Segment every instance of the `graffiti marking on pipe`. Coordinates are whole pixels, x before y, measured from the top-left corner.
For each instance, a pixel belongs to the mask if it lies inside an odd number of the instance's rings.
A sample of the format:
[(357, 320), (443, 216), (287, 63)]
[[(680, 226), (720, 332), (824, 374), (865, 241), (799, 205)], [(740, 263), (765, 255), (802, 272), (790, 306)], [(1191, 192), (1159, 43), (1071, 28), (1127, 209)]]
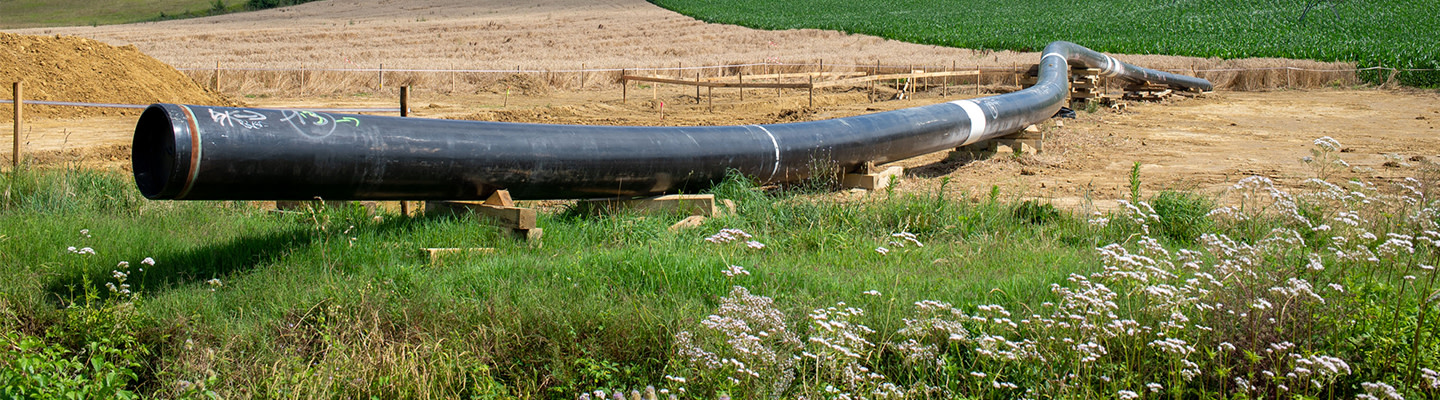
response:
[(212, 121), (223, 127), (239, 126), (248, 129), (257, 129), (266, 127), (262, 121), (268, 119), (265, 115), (249, 110), (230, 110), (218, 111), (214, 109), (208, 109), (209, 113), (212, 119)]
[(351, 117), (336, 118), (330, 114), (305, 110), (281, 110), (282, 116), (281, 121), (286, 122), (298, 133), (305, 136), (317, 138), (326, 137), (334, 133), (339, 124), (348, 123), (358, 127), (360, 123), (358, 119)]

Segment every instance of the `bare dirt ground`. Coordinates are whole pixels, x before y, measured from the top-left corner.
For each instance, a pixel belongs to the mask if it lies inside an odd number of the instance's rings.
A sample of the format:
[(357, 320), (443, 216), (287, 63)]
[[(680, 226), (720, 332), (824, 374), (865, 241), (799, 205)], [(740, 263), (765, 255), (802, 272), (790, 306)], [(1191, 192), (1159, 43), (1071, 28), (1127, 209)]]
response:
[[(552, 0), (513, 5), (496, 0), (401, 2), (385, 0), (331, 0), (290, 8), (191, 20), (129, 25), (28, 30), (21, 33), (82, 35), (118, 45), (133, 44), (145, 53), (176, 66), (212, 65), (217, 59), (231, 65), (263, 67), (302, 65), (335, 67), (376, 64), (423, 67), (455, 65), (571, 68), (580, 66), (692, 65), (784, 59), (825, 59), (829, 62), (943, 63), (955, 59), (1006, 65), (1033, 62), (1037, 54), (974, 51), (908, 44), (864, 36), (812, 30), (770, 32), (698, 22), (637, 0)], [(1163, 103), (1133, 103), (1123, 110), (1082, 111), (1060, 129), (1048, 125), (1053, 137), (1039, 156), (949, 159), (943, 152), (899, 162), (910, 168), (901, 191), (934, 191), (943, 175), (951, 178), (950, 191), (981, 197), (994, 184), (1008, 196), (1041, 197), (1069, 207), (1126, 196), (1131, 163), (1140, 162), (1145, 192), (1190, 188), (1212, 193), (1247, 175), (1263, 175), (1292, 187), (1311, 174), (1301, 160), (1319, 136), (1332, 136), (1347, 147), (1343, 157), (1368, 178), (1385, 181), (1418, 174), (1415, 168), (1440, 155), (1440, 93), (1415, 90), (1320, 88), (1250, 92), (1226, 91)], [(743, 102), (734, 88), (715, 92), (713, 113), (689, 86), (631, 86), (628, 102), (621, 103), (618, 85), (543, 91), (528, 93), (418, 91), (412, 103), (414, 116), (553, 123), (651, 125), (707, 125), (793, 122), (871, 113), (951, 100), (933, 89), (907, 100), (893, 100), (893, 90), (871, 97), (865, 88), (820, 92), (811, 108), (803, 91), (747, 90)], [(22, 137), (39, 163), (126, 169), (135, 116), (110, 114), (74, 119), (45, 119), (30, 122)], [(379, 92), (365, 95), (241, 98), (252, 106), (317, 107), (394, 106), (393, 93)], [(1218, 65), (1262, 60), (1224, 61), (1158, 56), (1128, 57), (1140, 65)], [(975, 97), (974, 86), (963, 86), (959, 97)], [(984, 94), (1015, 89), (992, 85)], [(10, 120), (7, 106), (0, 120)]]
[[(828, 65), (871, 65), (878, 61), (886, 65), (1010, 67), (1033, 64), (1039, 53), (958, 49), (906, 43), (869, 36), (811, 29), (766, 31), (702, 22), (639, 0), (434, 0), (412, 1), (380, 0), (329, 0), (276, 9), (194, 19), (111, 26), (25, 29), (12, 32), (36, 35), (66, 34), (93, 38), (118, 46), (132, 44), (144, 53), (178, 68), (212, 68), (218, 62), (229, 68), (374, 68), (507, 69), (560, 70), (581, 68), (621, 68), (691, 66), (737, 63), (824, 61)], [(1167, 56), (1119, 55), (1122, 60), (1155, 68), (1194, 69), (1292, 66), (1301, 68), (1354, 70), (1352, 64), (1272, 59), (1225, 60)], [(1214, 72), (1200, 74), (1223, 87), (1272, 87), (1278, 84), (1325, 85), (1334, 80), (1353, 79), (1353, 73), (1288, 75), (1282, 71), (1259, 71), (1250, 73)]]

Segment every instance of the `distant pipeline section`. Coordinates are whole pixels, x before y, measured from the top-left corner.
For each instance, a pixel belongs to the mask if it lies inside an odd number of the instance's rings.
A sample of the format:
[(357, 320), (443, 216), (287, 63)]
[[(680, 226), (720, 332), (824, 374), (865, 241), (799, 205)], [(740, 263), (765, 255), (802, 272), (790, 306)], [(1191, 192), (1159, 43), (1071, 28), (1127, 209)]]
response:
[(1138, 67), (1063, 40), (1047, 46), (1041, 58), (1037, 85), (1017, 92), (859, 116), (799, 123), (697, 127), (590, 126), (466, 121), (336, 114), (308, 111), (155, 104), (145, 110), (137, 123), (132, 150), (133, 175), (143, 196), (157, 200), (407, 200), (483, 200), (498, 189), (507, 189), (514, 199), (614, 198), (703, 191), (733, 170), (768, 184), (802, 180), (814, 171), (894, 161), (1006, 135), (1054, 116), (1068, 95), (1070, 64), (1100, 69), (1104, 75), (1128, 81), (1163, 84), (1179, 90), (1208, 91), (1213, 87), (1207, 80)]

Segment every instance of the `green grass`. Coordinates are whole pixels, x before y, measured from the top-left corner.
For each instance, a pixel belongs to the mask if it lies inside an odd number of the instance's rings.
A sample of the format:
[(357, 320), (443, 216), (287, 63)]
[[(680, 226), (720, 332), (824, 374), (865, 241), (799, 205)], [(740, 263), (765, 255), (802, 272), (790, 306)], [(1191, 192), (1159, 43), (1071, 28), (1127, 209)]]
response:
[[(1432, 201), (1370, 188), (1301, 198), (1307, 211), (1298, 220), (1261, 179), (1245, 181), (1239, 211), (1212, 215), (1206, 208), (1237, 201), (1164, 191), (1135, 208), (1145, 214), (1111, 213), (1108, 223), (1092, 223), (1043, 203), (881, 191), (860, 200), (839, 200), (810, 188), (768, 192), (734, 178), (711, 191), (738, 204), (738, 213), (710, 219), (703, 227), (675, 232), (666, 229), (681, 216), (595, 215), (573, 211), (541, 214), (544, 241), (529, 244), (469, 218), (406, 218), (347, 206), (281, 213), (242, 202), (145, 201), (122, 172), (26, 168), (0, 176), (0, 397), (315, 398), (568, 398), (590, 391), (689, 387), (681, 398), (759, 398), (781, 378), (758, 357), (725, 338), (737, 331), (704, 327), (715, 313), (754, 319), (772, 309), (800, 339), (800, 349), (760, 340), (786, 359), (803, 351), (825, 362), (798, 361), (788, 395), (877, 390), (875, 382), (848, 387), (844, 367), (871, 367), (918, 399), (926, 384), (953, 397), (1012, 399), (1027, 389), (1058, 398), (1113, 398), (1160, 381), (1165, 396), (1214, 399), (1237, 393), (1236, 376), (1257, 387), (1254, 395), (1284, 392), (1304, 398), (1354, 398), (1366, 382), (1387, 382), (1412, 399), (1440, 394), (1422, 371), (1440, 369), (1436, 290), (1439, 252), (1420, 231), (1440, 229)], [(1262, 373), (1286, 374), (1308, 356), (1339, 356), (1354, 371), (1325, 379), (1315, 390), (1304, 378), (1262, 378)], [(697, 349), (743, 360), (768, 374), (731, 382), (734, 369), (702, 367), (677, 352)], [(490, 247), (494, 253), (460, 255), (432, 265), (421, 247)], [(982, 355), (984, 339), (1014, 345), (1029, 346), (1017, 360)], [(706, 241), (723, 228), (741, 229), (764, 247)], [(904, 341), (933, 346), (928, 360), (945, 361), (941, 369), (912, 362)], [(1180, 339), (1198, 351), (1179, 357), (1154, 344), (1161, 339)], [(1105, 345), (1109, 353), (1083, 363), (1076, 342)], [(916, 312), (924, 299), (954, 304), (954, 314)], [(827, 335), (855, 352), (845, 357), (812, 340)], [(1197, 379), (1181, 380), (1181, 359), (1199, 363)], [(762, 297), (737, 309), (736, 285)], [(1137, 329), (1128, 334), (1098, 333), (1124, 320)], [(983, 303), (1003, 306), (1013, 327), (1000, 322), (999, 310), (977, 311)], [(1382, 259), (1345, 258), (1358, 244)], [(694, 348), (675, 339), (680, 332), (695, 332)], [(866, 345), (829, 332), (850, 332), (875, 344)], [(891, 234), (912, 232), (923, 247)], [(728, 266), (743, 268), (749, 275), (725, 276)], [(1320, 302), (1286, 288), (1324, 294)], [(818, 315), (850, 325), (818, 325)], [(1217, 231), (1238, 241), (1199, 237)], [(1321, 221), (1335, 225), (1324, 230), (1306, 228)], [(1020, 388), (991, 387), (1002, 379)], [(959, 336), (939, 328), (964, 326)]]
[(67, 0), (0, 0), (0, 29), (10, 29), (63, 26), (105, 25), (202, 17), (242, 11), (282, 7), (315, 0), (109, 0), (89, 1)]
[[(1099, 239), (1071, 218), (1037, 224), (1017, 221), (1008, 205), (906, 195), (856, 205), (760, 192), (736, 182), (717, 190), (739, 202), (739, 214), (710, 220), (703, 228), (673, 233), (665, 229), (679, 217), (544, 215), (540, 222), (546, 231), (542, 247), (512, 240), (497, 229), (465, 220), (383, 216), (381, 222), (349, 208), (302, 213), (279, 213), (230, 202), (154, 202), (141, 199), (126, 175), (91, 171), (26, 170), (0, 181), (8, 194), (0, 200), (0, 266), (0, 315), (16, 315), (12, 328), (38, 336), (63, 325), (66, 305), (84, 300), (87, 291), (109, 297), (104, 286), (119, 261), (129, 261), (142, 340), (152, 353), (135, 391), (173, 396), (176, 381), (203, 382), (205, 374), (187, 370), (185, 352), (211, 348), (219, 392), (232, 396), (242, 389), (361, 394), (460, 393), (454, 384), (438, 390), (409, 381), (381, 385), (342, 383), (318, 387), (315, 364), (338, 367), (350, 374), (377, 373), (377, 365), (354, 360), (414, 348), (478, 362), (473, 368), (437, 360), (413, 361), (437, 369), (452, 368), (472, 381), (494, 378), (512, 394), (556, 395), (603, 386), (655, 383), (669, 356), (671, 335), (704, 315), (736, 284), (773, 298), (794, 318), (840, 299), (877, 311), (865, 320), (878, 329), (893, 331), (915, 301), (932, 298), (1019, 306), (1043, 301), (1048, 283), (1094, 268), (1092, 248)], [(758, 251), (703, 241), (722, 227), (742, 228), (768, 246)], [(460, 257), (430, 266), (420, 247), (494, 247), (495, 254)], [(894, 248), (889, 234), (905, 230), (918, 234), (926, 247)], [(379, 344), (360, 340), (368, 323), (393, 336)], [(732, 264), (747, 267), (752, 276), (726, 279), (719, 271)], [(597, 379), (596, 365), (621, 366)], [(341, 358), (338, 338), (355, 339)], [(71, 247), (94, 249), (95, 255), (72, 254)], [(153, 267), (138, 264), (145, 256), (158, 260)], [(881, 245), (893, 248), (883, 257), (873, 249)], [(212, 292), (209, 279), (219, 279), (224, 285)], [(867, 290), (880, 290), (884, 297), (861, 296)]]
[[(1440, 69), (1440, 46), (1435, 45), (1432, 36), (1416, 32), (1440, 32), (1440, 3), (1408, 0), (1346, 1), (1279, 0), (1275, 1), (1223, 0), (1189, 1), (1111, 0), (1086, 0), (1061, 3), (1031, 0), (1006, 2), (967, 0), (920, 1), (838, 0), (772, 1), (746, 0), (720, 2), (700, 0), (650, 0), (656, 4), (702, 20), (765, 29), (817, 28), (874, 35), (903, 41), (966, 48), (1038, 51), (1051, 41), (1068, 40), (1102, 52), (1137, 54), (1162, 54), (1225, 58), (1268, 57), (1356, 62), (1362, 67), (1376, 66), (1425, 69)], [(1399, 77), (1406, 85), (1440, 86), (1440, 71), (1402, 73)], [(1388, 74), (1366, 73), (1365, 79), (1383, 80)], [(1301, 22), (1301, 16), (1312, 2), (1318, 4)]]
[(65, 0), (9, 0), (0, 2), (0, 28), (11, 29), (56, 26), (103, 25), (138, 22), (155, 19), (162, 13), (169, 15), (204, 12), (212, 8), (212, 0), (111, 0), (89, 1)]

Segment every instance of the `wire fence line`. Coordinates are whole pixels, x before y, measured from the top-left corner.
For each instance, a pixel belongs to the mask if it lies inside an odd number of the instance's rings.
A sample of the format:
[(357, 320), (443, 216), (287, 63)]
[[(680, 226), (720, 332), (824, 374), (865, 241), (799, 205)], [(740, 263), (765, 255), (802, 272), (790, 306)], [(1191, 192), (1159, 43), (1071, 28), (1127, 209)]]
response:
[[(771, 67), (812, 68), (824, 69), (835, 68), (847, 68), (862, 69), (979, 70), (997, 73), (1023, 73), (1029, 66), (939, 66), (917, 65), (790, 63), (753, 63), (697, 66), (683, 67), (600, 68), (544, 70), (526, 69), (443, 69), (392, 68), (247, 68), (243, 67), (181, 68), (177, 70), (189, 72), (236, 72), (287, 73), (310, 72), (365, 73), (453, 73), (501, 74), (584, 73), (653, 72), (667, 72), (713, 70), (725, 71), (740, 68)], [(1215, 73), (1279, 71), (1330, 73), (1341, 73), (1374, 71), (1413, 72), (1440, 71), (1440, 69), (1430, 69), (1375, 67), (1348, 69), (1323, 69), (1286, 66), (1270, 67), (1189, 69), (1185, 68), (1158, 68), (1163, 71), (1185, 73)], [(26, 100), (24, 104), (35, 105), (132, 109), (144, 109), (149, 105), (32, 100)], [(399, 113), (400, 108), (277, 108), (329, 112)], [(0, 104), (11, 104), (14, 100), (0, 99)]]
[[(130, 109), (145, 109), (151, 105), (145, 104), (126, 104), (104, 103), (73, 102), (57, 101), (29, 100), (24, 100), (22, 104), (29, 105), (64, 106), (77, 107), (111, 108)], [(370, 112), (374, 113), (391, 112), (396, 113), (400, 112), (400, 107), (390, 108), (298, 108), (276, 107), (266, 107), (271, 109), (284, 110), (311, 111), (324, 112)], [(13, 99), (0, 99), (0, 104), (14, 104)]]
[[(788, 67), (882, 68), (886, 69), (909, 68), (940, 69), (948, 68), (972, 70), (977, 69), (1004, 70), (1012, 70), (1019, 67), (987, 67), (980, 65), (950, 67), (932, 65), (842, 64), (792, 63), (747, 63), (743, 64), (708, 65), (704, 66), (609, 68), (555, 69), (461, 69), (445, 68), (437, 69), (415, 68), (312, 68), (306, 67), (284, 68), (234, 67), (196, 67), (176, 68), (180, 71), (235, 71), (258, 72), (342, 72), (369, 73), (392, 72), (436, 73), (573, 73), (638, 71), (667, 71), (716, 70), (763, 66)], [(1379, 66), (1350, 69), (1320, 69), (1284, 66), (1279, 67), (1227, 68), (1195, 69), (1169, 68), (1160, 69), (1166, 71), (1222, 72), (1266, 71), (1285, 70), (1307, 72), (1349, 72), (1374, 71), (1411, 72), (1431, 72), (1440, 70), (1435, 68), (1396, 68)]]

